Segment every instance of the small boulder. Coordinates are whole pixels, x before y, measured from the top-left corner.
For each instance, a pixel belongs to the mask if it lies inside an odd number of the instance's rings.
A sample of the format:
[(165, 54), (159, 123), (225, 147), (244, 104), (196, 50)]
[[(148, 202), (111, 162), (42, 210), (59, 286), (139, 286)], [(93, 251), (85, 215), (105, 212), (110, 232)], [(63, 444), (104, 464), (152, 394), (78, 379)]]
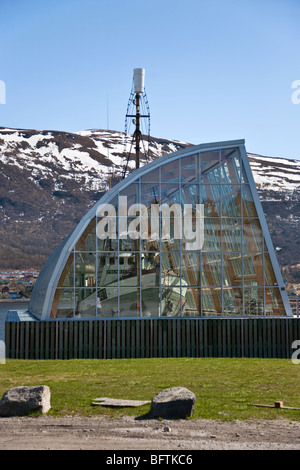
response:
[(22, 386), (13, 388), (8, 390), (4, 393), (0, 402), (0, 416), (4, 417), (17, 416), (24, 416), (37, 411), (43, 413), (47, 413), (51, 407), (50, 404), (50, 389), (48, 386), (40, 385), (38, 386)]
[(194, 393), (183, 387), (174, 387), (165, 389), (160, 392), (152, 399), (150, 413), (151, 418), (177, 419), (184, 419), (192, 416), (194, 409), (196, 397)]

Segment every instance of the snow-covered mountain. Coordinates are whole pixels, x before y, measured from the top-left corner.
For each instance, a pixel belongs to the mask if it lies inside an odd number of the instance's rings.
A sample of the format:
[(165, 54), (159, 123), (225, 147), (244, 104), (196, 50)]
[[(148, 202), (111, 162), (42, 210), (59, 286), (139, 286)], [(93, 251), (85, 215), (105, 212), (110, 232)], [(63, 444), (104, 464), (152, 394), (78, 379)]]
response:
[[(45, 178), (53, 183), (55, 189), (64, 191), (64, 181), (69, 180), (86, 184), (88, 190), (99, 191), (104, 191), (113, 165), (116, 177), (121, 177), (126, 159), (123, 154), (129, 151), (132, 139), (121, 132), (98, 130), (85, 131), (71, 134), (66, 132), (52, 131), (15, 130), (0, 128), (0, 160), (4, 164), (9, 164), (30, 171), (29, 180), (38, 185)], [(162, 139), (155, 139), (151, 138), (150, 145), (149, 160), (155, 158), (187, 146), (189, 144), (169, 141)], [(133, 169), (135, 165), (133, 161), (129, 161), (129, 170)], [(146, 159), (141, 157), (141, 165), (146, 163)]]
[[(52, 251), (75, 226), (86, 212), (109, 186), (119, 180), (122, 176), (126, 159), (125, 155), (131, 147), (131, 139), (121, 132), (104, 130), (90, 130), (74, 133), (59, 131), (42, 131), (19, 129), (0, 128), (0, 268), (40, 268)], [(251, 166), (281, 266), (290, 280), (300, 281), (300, 250), (299, 241), (300, 215), (300, 161), (288, 159), (248, 154)], [(187, 143), (151, 137), (149, 143), (149, 154), (147, 158), (142, 154), (140, 164), (142, 165), (155, 158), (191, 145)], [(134, 167), (134, 162), (129, 160), (128, 167), (130, 172)]]
[(266, 218), (279, 263), (284, 277), (288, 282), (287, 286), (290, 291), (296, 289), (300, 294), (300, 185), (300, 160), (296, 160), (276, 157), (267, 157), (248, 153), (248, 156), (260, 198)]
[(291, 192), (300, 190), (300, 160), (275, 157), (267, 157), (254, 154), (248, 153), (248, 157), (250, 161), (251, 167), (257, 187), (266, 190), (280, 191), (283, 189)]

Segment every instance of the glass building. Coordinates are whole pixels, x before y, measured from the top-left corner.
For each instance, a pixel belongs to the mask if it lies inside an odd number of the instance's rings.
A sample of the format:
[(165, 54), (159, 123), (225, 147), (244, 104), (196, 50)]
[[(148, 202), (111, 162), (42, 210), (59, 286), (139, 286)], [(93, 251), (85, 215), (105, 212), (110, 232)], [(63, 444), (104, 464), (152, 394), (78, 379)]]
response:
[(67, 319), (84, 318), (219, 317), (286, 316), (292, 315), (278, 264), (247, 156), (243, 140), (193, 146), (157, 159), (134, 172), (111, 189), (92, 207), (75, 229), (52, 254), (40, 274), (32, 294), (29, 311), (40, 319), (61, 318)]

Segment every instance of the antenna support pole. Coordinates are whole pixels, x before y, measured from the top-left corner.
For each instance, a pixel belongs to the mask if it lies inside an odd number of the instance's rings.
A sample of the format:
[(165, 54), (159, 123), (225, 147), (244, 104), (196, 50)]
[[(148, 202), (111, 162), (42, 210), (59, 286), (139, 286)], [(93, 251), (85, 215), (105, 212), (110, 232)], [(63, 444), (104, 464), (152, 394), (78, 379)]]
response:
[(140, 145), (141, 136), (140, 127), (140, 100), (139, 93), (136, 93), (136, 121), (135, 138), (136, 161), (136, 169), (140, 168), (139, 167), (139, 163)]
[[(135, 166), (138, 170), (140, 166), (140, 157), (142, 149), (140, 144), (144, 145), (142, 132), (141, 130), (142, 118), (146, 118), (148, 121), (148, 143), (150, 140), (150, 111), (144, 85), (145, 74), (145, 70), (137, 67), (134, 72), (132, 89), (128, 103), (125, 124), (125, 134), (128, 135), (128, 123), (133, 122), (135, 126), (135, 129), (132, 135), (132, 140), (131, 144), (135, 149)], [(126, 175), (131, 151), (128, 152), (126, 166), (123, 172), (123, 179)], [(148, 158), (149, 156), (149, 144), (148, 146)], [(144, 114), (146, 110), (149, 114)], [(132, 121), (128, 120), (132, 117)], [(145, 146), (144, 151), (146, 156)], [(125, 143), (125, 149), (126, 149), (126, 141)]]

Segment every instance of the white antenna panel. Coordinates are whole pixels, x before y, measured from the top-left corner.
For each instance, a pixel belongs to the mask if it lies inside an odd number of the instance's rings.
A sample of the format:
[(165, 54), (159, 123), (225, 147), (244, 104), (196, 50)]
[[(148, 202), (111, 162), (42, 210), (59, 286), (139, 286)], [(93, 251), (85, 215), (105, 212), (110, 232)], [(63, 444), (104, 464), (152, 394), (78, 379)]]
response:
[(136, 68), (135, 70), (134, 68), (134, 92), (137, 93), (144, 93), (144, 89), (145, 73), (145, 69), (140, 68)]

